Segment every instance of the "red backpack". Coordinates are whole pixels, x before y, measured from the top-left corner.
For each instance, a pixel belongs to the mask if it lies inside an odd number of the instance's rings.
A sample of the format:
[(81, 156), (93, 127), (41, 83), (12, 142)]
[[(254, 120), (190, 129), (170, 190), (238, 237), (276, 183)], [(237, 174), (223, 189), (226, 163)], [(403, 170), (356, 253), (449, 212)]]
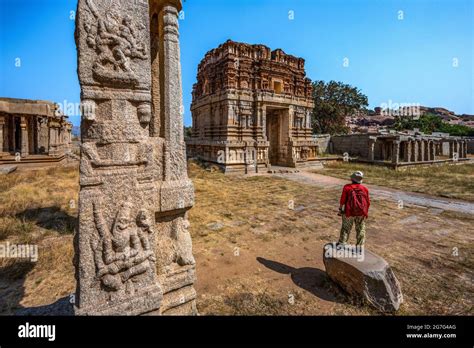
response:
[(368, 196), (366, 192), (359, 187), (356, 186), (351, 189), (347, 202), (351, 212), (351, 215), (356, 216), (368, 216)]

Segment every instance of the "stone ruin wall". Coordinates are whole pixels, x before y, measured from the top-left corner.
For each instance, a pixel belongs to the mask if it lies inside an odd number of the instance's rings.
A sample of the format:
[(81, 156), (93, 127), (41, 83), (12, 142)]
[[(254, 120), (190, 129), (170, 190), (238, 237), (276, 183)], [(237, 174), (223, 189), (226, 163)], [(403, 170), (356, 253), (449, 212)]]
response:
[(467, 161), (468, 146), (469, 142), (466, 138), (451, 136), (447, 134), (435, 133), (431, 135), (413, 132), (392, 132), (390, 133), (369, 133), (359, 134), (337, 135), (331, 136), (330, 145), (330, 152), (336, 154), (341, 155), (346, 153), (351, 157), (357, 157), (358, 161), (382, 164), (388, 164), (394, 167), (398, 167), (431, 164), (438, 164), (448, 162)]
[(269, 166), (269, 142), (266, 122), (271, 113), (284, 112), (279, 116), (286, 121), (280, 125), (287, 134), (279, 140), (278, 161), (281, 165), (295, 166), (300, 162), (316, 157), (318, 151), (316, 142), (312, 139), (311, 112), (313, 108), (311, 81), (305, 77), (304, 59), (285, 54), (282, 50), (272, 50), (264, 45), (251, 45), (229, 41), (208, 52), (198, 67), (197, 81), (193, 89), (193, 102), (191, 108), (193, 120), (192, 138), (187, 143), (189, 157), (198, 157), (206, 161), (222, 164), (226, 171), (256, 171)]
[[(72, 139), (72, 124), (67, 121), (67, 116), (63, 115), (57, 104), (48, 101), (6, 98), (0, 98), (0, 158), (7, 162), (19, 154), (23, 160), (15, 164), (28, 163), (27, 159), (34, 155), (45, 155), (54, 158), (62, 158), (70, 151)], [(21, 135), (21, 141), (17, 145), (15, 135), (17, 125)]]
[(81, 124), (82, 143), (81, 148), (79, 212), (79, 230), (75, 237), (75, 259), (77, 284), (75, 310), (80, 315), (196, 314), (194, 282), (195, 268), (187, 212), (194, 205), (194, 192), (192, 183), (187, 175), (186, 158), (183, 134), (181, 76), (178, 25), (178, 13), (181, 9), (181, 1), (141, 0), (117, 0), (112, 3), (98, 0), (79, 0), (77, 9), (76, 40), (78, 51), (78, 69), (84, 113)]
[(353, 134), (355, 135), (332, 136), (330, 140), (332, 153), (340, 155), (347, 153), (351, 156), (358, 156), (364, 158), (368, 158), (368, 146), (369, 134)]

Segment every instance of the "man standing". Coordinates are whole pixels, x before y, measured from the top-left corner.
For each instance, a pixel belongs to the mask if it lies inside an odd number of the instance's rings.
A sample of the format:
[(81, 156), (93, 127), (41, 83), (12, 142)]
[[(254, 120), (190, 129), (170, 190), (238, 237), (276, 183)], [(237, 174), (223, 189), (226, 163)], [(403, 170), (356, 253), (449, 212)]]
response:
[(346, 244), (353, 225), (355, 223), (357, 246), (363, 246), (365, 241), (365, 220), (368, 216), (368, 212), (370, 204), (369, 192), (367, 188), (361, 184), (363, 179), (363, 173), (360, 171), (356, 171), (351, 176), (352, 183), (344, 186), (340, 200), (339, 215), (342, 215), (342, 225), (338, 244), (342, 245)]

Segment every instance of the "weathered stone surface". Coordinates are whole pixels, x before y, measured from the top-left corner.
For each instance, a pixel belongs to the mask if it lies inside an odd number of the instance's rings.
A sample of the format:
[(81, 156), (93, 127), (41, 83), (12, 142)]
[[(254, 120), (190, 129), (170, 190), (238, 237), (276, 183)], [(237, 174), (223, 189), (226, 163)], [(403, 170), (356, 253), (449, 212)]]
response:
[(187, 210), (194, 205), (194, 191), (192, 183), (187, 176), (182, 120), (182, 102), (178, 23), (178, 12), (181, 8), (181, 1), (150, 0), (117, 0), (112, 3), (98, 0), (78, 0), (76, 35), (78, 51), (78, 70), (84, 111), (81, 126), (82, 140), (80, 174), (79, 229), (75, 239), (77, 288), (76, 293), (76, 313), (87, 315), (118, 315), (165, 314), (169, 308), (182, 314), (195, 314), (194, 268), (195, 262), (192, 252), (192, 242), (188, 229)]
[(9, 174), (17, 170), (17, 166), (9, 165), (3, 165), (5, 166), (0, 166), (0, 174)]
[(400, 285), (389, 265), (384, 259), (364, 248), (358, 250), (353, 246), (336, 247), (334, 242), (324, 245), (323, 258), (327, 274), (331, 279), (351, 295), (360, 298), (381, 311), (386, 312), (392, 312), (398, 310), (403, 300)]

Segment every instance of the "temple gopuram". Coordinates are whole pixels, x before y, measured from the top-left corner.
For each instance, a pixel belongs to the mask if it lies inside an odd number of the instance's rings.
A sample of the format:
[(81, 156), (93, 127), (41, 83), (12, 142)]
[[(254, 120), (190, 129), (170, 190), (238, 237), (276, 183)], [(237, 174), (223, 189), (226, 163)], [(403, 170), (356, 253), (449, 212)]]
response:
[(72, 124), (67, 121), (67, 117), (60, 112), (57, 104), (47, 101), (6, 98), (0, 98), (0, 165), (5, 164), (14, 164), (16, 165), (25, 164), (55, 162), (59, 162), (65, 159), (67, 152), (69, 151), (72, 138)]
[(208, 52), (198, 66), (197, 81), (193, 88), (192, 113), (192, 136), (187, 142), (188, 156), (216, 164), (226, 172), (238, 172), (251, 173), (269, 169), (273, 166), (297, 167), (310, 165), (316, 159), (318, 152), (318, 142), (312, 138), (311, 117), (313, 105), (311, 80), (306, 77), (304, 65), (306, 60), (285, 53), (281, 49), (271, 50), (267, 46), (233, 42), (229, 40), (217, 48)]

